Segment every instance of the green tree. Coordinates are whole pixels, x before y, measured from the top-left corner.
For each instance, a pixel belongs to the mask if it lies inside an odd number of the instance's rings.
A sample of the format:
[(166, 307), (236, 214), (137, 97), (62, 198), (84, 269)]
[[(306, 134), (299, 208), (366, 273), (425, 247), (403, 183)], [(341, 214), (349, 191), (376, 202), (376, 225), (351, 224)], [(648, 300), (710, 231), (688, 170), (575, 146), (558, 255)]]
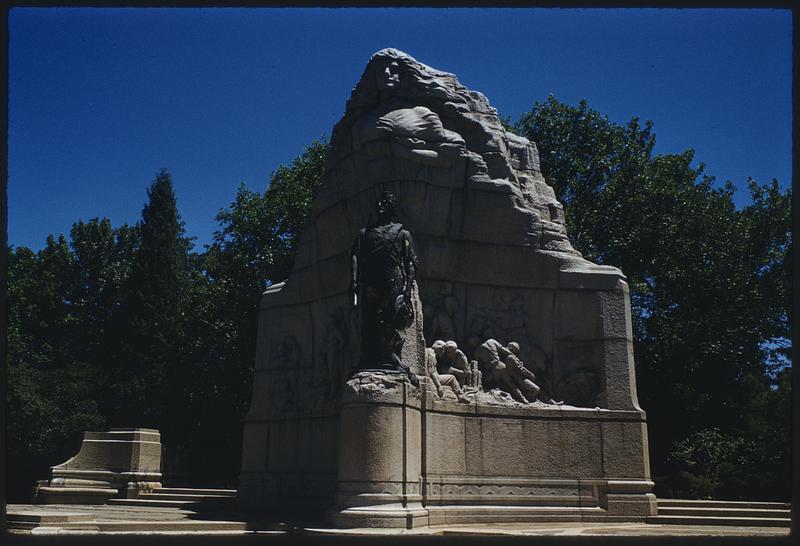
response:
[(131, 257), (130, 244), (135, 238), (135, 232), (126, 226), (113, 231), (108, 220), (94, 219), (87, 223), (79, 222), (73, 226), (69, 245), (65, 237), (48, 237), (45, 247), (36, 253), (25, 247), (8, 250), (9, 269), (8, 300), (8, 424), (7, 431), (9, 468), (15, 468), (9, 476), (9, 498), (29, 503), (34, 481), (48, 477), (50, 466), (64, 461), (76, 451), (85, 430), (103, 429), (106, 421), (99, 403), (105, 392), (105, 368), (108, 359), (102, 347), (110, 322), (110, 309), (119, 302), (118, 290)]
[[(668, 454), (690, 452), (693, 444), (707, 444), (715, 431), (757, 445), (760, 432), (758, 425), (772, 377), (769, 372), (787, 363), (790, 288), (787, 256), (790, 251), (789, 192), (781, 192), (776, 182), (764, 187), (749, 181), (753, 203), (738, 211), (733, 202), (734, 186), (729, 182), (719, 187), (701, 165), (694, 167), (691, 149), (681, 154), (653, 155), (655, 140), (650, 121), (642, 126), (635, 117), (626, 126), (613, 123), (581, 101), (577, 106), (564, 105), (551, 96), (545, 103), (538, 103), (516, 123), (516, 131), (538, 143), (542, 172), (565, 207), (568, 232), (575, 247), (589, 259), (620, 267), (628, 278), (631, 292), (640, 401), (648, 413), (653, 471), (660, 486), (677, 488), (671, 494), (697, 494), (677, 474), (693, 471)], [(784, 491), (788, 479), (784, 476), (772, 481), (772, 492)], [(767, 471), (751, 450), (749, 467)], [(788, 415), (781, 422), (787, 430)]]
[(125, 297), (115, 315), (112, 342), (118, 356), (113, 359), (108, 410), (110, 423), (120, 426), (135, 426), (161, 428), (167, 442), (180, 435), (185, 417), (185, 393), (183, 378), (192, 373), (181, 357), (185, 296), (188, 278), (188, 253), (192, 244), (184, 235), (183, 224), (179, 215), (170, 174), (162, 169), (148, 190), (148, 201), (142, 210), (142, 218), (138, 225), (139, 239), (124, 289)]
[(250, 404), (260, 297), (267, 283), (279, 282), (287, 277), (294, 258), (297, 236), (308, 216), (312, 199), (324, 168), (326, 144), (317, 140), (288, 166), (281, 166), (271, 175), (268, 189), (262, 194), (240, 186), (234, 201), (216, 216), (220, 226), (205, 254), (198, 258), (197, 267), (205, 273), (193, 279), (191, 294), (193, 313), (186, 337), (194, 340), (194, 345), (186, 348), (198, 370), (192, 376), (189, 406), (194, 417), (191, 453), (203, 453), (202, 460), (198, 457), (191, 463), (193, 475), (206, 477), (210, 460), (218, 470), (220, 483), (235, 483), (240, 468), (242, 422)]

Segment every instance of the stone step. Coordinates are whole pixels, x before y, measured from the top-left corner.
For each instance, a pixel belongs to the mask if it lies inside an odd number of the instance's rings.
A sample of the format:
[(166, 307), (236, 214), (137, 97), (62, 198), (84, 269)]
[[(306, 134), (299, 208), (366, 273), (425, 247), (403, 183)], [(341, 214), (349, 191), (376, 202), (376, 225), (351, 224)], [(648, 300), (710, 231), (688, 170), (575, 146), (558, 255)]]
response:
[(164, 494), (180, 494), (203, 495), (215, 495), (235, 497), (237, 493), (237, 489), (224, 489), (202, 488), (184, 488), (162, 487), (163, 488), (154, 489), (147, 494), (155, 494), (159, 495)]
[(544, 523), (557, 522), (573, 522), (578, 523), (593, 516), (598, 517), (605, 515), (605, 510), (599, 507), (539, 506), (523, 506), (450, 505), (446, 506), (428, 506), (430, 525), (439, 525), (495, 523), (507, 523), (530, 522)]
[(659, 509), (663, 507), (686, 507), (709, 508), (736, 508), (771, 509), (791, 509), (790, 503), (776, 502), (735, 501), (715, 500), (698, 500), (676, 499), (662, 499), (658, 498), (657, 503)]
[(108, 504), (113, 505), (151, 507), (162, 507), (185, 508), (197, 507), (198, 501), (175, 500), (163, 499), (134, 498), (128, 499), (120, 498), (108, 499)]
[(235, 496), (212, 494), (197, 494), (175, 493), (159, 493), (157, 494), (149, 493), (139, 495), (138, 499), (159, 500), (182, 500), (196, 502), (234, 502), (236, 498)]
[(791, 518), (740, 517), (687, 516), (665, 515), (647, 517), (647, 523), (673, 525), (694, 525), (717, 526), (762, 527), (790, 527), (791, 523)]
[(53, 534), (96, 533), (125, 533), (130, 534), (173, 533), (177, 534), (186, 533), (217, 533), (246, 534), (256, 532), (260, 534), (288, 534), (287, 530), (279, 525), (258, 523), (260, 522), (191, 520), (155, 521), (129, 520), (119, 520), (115, 521), (94, 521), (85, 523), (69, 522), (56, 522), (27, 525), (8, 525), (13, 529), (30, 530), (32, 534), (43, 535)]
[(188, 532), (213, 531), (246, 531), (259, 529), (258, 525), (250, 522), (234, 521), (215, 521), (185, 520), (163, 521), (121, 520), (117, 521), (99, 521), (97, 525), (100, 532), (133, 532), (181, 531)]
[(80, 524), (93, 524), (95, 519), (92, 513), (73, 512), (75, 513), (57, 511), (51, 512), (17, 512), (9, 511), (6, 515), (6, 522), (9, 528), (16, 529), (31, 529), (42, 526), (56, 526)]
[(73, 504), (100, 505), (105, 503), (107, 499), (115, 497), (118, 493), (117, 489), (107, 488), (83, 487), (39, 487), (36, 492), (36, 504)]
[(658, 515), (691, 516), (733, 517), (742, 517), (783, 518), (791, 518), (791, 509), (763, 509), (747, 508), (687, 507), (683, 506), (665, 507), (658, 505)]

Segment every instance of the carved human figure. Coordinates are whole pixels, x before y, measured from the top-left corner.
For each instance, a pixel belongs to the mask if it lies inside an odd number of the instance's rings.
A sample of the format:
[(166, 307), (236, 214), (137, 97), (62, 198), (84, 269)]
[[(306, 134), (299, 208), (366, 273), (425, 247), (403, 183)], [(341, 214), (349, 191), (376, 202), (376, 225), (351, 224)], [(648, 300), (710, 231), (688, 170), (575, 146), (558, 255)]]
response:
[[(515, 342), (509, 343), (507, 347), (494, 339), (488, 339), (477, 349), (475, 355), (484, 373), (484, 381), (489, 388), (498, 388), (507, 392), (516, 400), (526, 404), (536, 399), (541, 393), (540, 387), (534, 382), (536, 378), (534, 374), (527, 369), (519, 358), (519, 345)], [(556, 403), (548, 399), (547, 403)]]
[(399, 66), (398, 61), (391, 61), (385, 66), (383, 71), (377, 74), (377, 87), (382, 96), (388, 95), (399, 86), (400, 82), (399, 75)]
[(507, 374), (511, 379), (512, 384), (515, 389), (511, 394), (520, 401), (524, 403), (528, 403), (535, 400), (541, 391), (540, 387), (534, 382), (536, 378), (534, 374), (524, 366), (518, 357), (519, 347), (514, 341), (508, 344), (508, 348), (513, 354), (507, 356), (504, 360), (506, 367)]
[(441, 398), (444, 396), (444, 387), (449, 387), (454, 393), (460, 402), (466, 403), (470, 403), (470, 401), (463, 392), (455, 375), (448, 373), (439, 373), (440, 369), (440, 358), (444, 356), (445, 348), (445, 341), (438, 340), (433, 343), (432, 348), (425, 348), (425, 355), (426, 373), (431, 379), (437, 391), (437, 395)]
[(459, 350), (456, 342), (451, 340), (446, 342), (444, 346), (444, 351), (442, 357), (442, 363), (447, 373), (455, 375), (463, 387), (469, 386), (473, 385), (471, 369), (467, 358), (463, 352)]
[[(353, 144), (358, 150), (367, 142), (378, 140), (389, 141), (393, 156), (419, 164), (448, 169), (459, 157), (468, 157), (465, 140), (457, 133), (445, 128), (439, 115), (424, 105), (410, 106), (407, 99), (402, 97), (410, 82), (407, 73), (403, 76), (403, 68), (398, 60), (387, 59), (383, 65), (374, 67), (375, 89), (377, 96), (370, 99), (366, 97), (353, 97), (353, 108), (362, 106), (371, 110), (359, 120), (353, 130)], [(444, 88), (428, 89), (426, 96), (432, 94), (448, 94)]]
[(536, 399), (548, 404), (562, 405), (563, 401), (556, 401), (545, 393), (545, 391), (536, 383), (537, 379), (534, 373), (523, 364), (519, 357), (520, 351), (520, 345), (516, 342), (509, 342), (508, 348), (512, 355), (507, 356), (504, 361), (509, 372), (520, 390), (532, 401)]
[(415, 314), (412, 299), (412, 291), (417, 263), (411, 235), (401, 224), (395, 221), (395, 196), (389, 192), (383, 192), (377, 202), (377, 220), (372, 224), (360, 230), (354, 244), (351, 259), (351, 289), (353, 297), (353, 305), (361, 308), (361, 353), (359, 369), (397, 369), (405, 371), (413, 385), (419, 385), (416, 376), (401, 359), (401, 352), (404, 341), (400, 331), (413, 324)]
[(474, 357), (478, 362), (483, 374), (484, 381), (489, 387), (495, 384), (499, 381), (495, 378), (499, 370), (504, 370), (505, 366), (502, 361), (507, 355), (514, 354), (498, 341), (492, 338), (489, 338), (478, 346), (474, 353)]

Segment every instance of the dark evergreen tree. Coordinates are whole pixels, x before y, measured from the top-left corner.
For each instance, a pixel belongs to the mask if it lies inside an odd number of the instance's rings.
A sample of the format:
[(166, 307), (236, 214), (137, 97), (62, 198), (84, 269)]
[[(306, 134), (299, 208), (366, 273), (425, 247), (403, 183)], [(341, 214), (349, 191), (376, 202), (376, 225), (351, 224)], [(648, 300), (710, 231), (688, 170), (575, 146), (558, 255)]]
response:
[(139, 241), (125, 288), (125, 299), (115, 318), (115, 339), (118, 357), (111, 363), (113, 374), (109, 393), (112, 397), (109, 409), (111, 424), (118, 426), (132, 426), (160, 428), (167, 442), (175, 439), (182, 429), (185, 404), (185, 392), (181, 378), (189, 374), (182, 366), (181, 351), (185, 293), (187, 284), (187, 254), (191, 243), (184, 237), (183, 224), (179, 215), (170, 174), (163, 169), (148, 190), (148, 201), (142, 212), (142, 218), (138, 225)]

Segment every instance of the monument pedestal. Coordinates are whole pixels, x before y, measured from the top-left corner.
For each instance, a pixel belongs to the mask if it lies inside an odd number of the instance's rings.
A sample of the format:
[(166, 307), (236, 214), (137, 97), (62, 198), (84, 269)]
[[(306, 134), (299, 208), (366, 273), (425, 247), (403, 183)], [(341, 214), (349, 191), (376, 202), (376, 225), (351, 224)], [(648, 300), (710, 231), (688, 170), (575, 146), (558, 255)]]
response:
[(421, 389), (411, 385), (404, 372), (386, 371), (364, 371), (354, 375), (345, 388), (340, 417), (339, 439), (338, 474), (334, 509), (326, 511), (326, 519), (332, 524), (342, 527), (416, 527), (428, 524), (428, 511), (422, 505), (421, 482)]
[(334, 508), (326, 512), (326, 521), (338, 527), (352, 528), (379, 527), (412, 528), (430, 525), (472, 523), (574, 521), (642, 521), (656, 513), (647, 458), (644, 412), (556, 406), (502, 407), (479, 402), (468, 404), (438, 399), (430, 381), (423, 377), (420, 388), (412, 387), (401, 372), (359, 372), (348, 382), (342, 402), (339, 426), (338, 472)]
[(67, 461), (51, 468), (52, 478), (36, 487), (35, 502), (39, 504), (105, 504), (108, 499), (114, 497), (137, 498), (141, 493), (162, 487), (160, 470), (161, 450), (159, 430), (136, 428), (132, 429), (112, 429), (107, 432), (86, 432), (79, 452)]

